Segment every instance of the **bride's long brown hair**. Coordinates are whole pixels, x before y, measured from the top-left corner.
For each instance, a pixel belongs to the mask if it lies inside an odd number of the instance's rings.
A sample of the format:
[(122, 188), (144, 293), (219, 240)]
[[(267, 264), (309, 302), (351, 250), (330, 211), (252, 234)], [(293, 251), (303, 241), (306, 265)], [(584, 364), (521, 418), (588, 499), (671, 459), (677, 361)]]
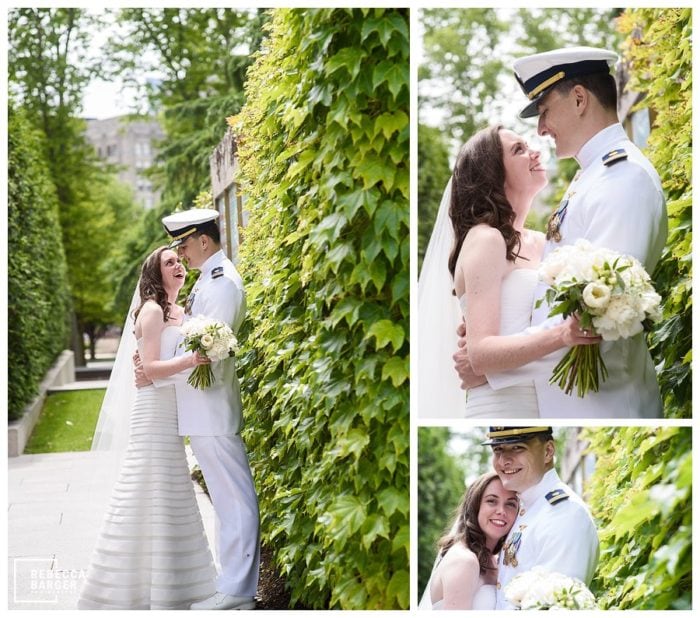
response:
[(163, 310), (163, 321), (167, 322), (170, 316), (171, 307), (169, 302), (167, 293), (163, 285), (161, 266), (161, 254), (170, 247), (162, 246), (156, 249), (147, 257), (142, 266), (139, 283), (140, 305), (134, 312), (134, 320), (137, 318), (146, 301), (151, 300), (155, 301)]
[(454, 278), (458, 257), (465, 238), (470, 229), (478, 224), (484, 223), (497, 229), (502, 235), (506, 243), (506, 259), (513, 262), (519, 253), (521, 241), (520, 234), (513, 226), (516, 215), (505, 194), (505, 175), (504, 154), (499, 132), (503, 127), (497, 124), (479, 131), (466, 142), (460, 151), (453, 171), (450, 208), (449, 212), (455, 235), (455, 242), (448, 263), (449, 271)]
[(479, 526), (478, 517), (482, 499), (488, 485), (494, 480), (499, 478), (495, 472), (488, 472), (479, 477), (467, 490), (457, 510), (456, 516), (452, 521), (457, 520), (456, 530), (451, 530), (438, 541), (438, 550), (441, 557), (456, 543), (461, 542), (476, 555), (480, 566), (480, 574), (482, 575), (488, 570), (494, 570), (491, 559), (493, 555), (497, 555), (500, 551), (506, 536), (505, 534), (497, 543), (492, 553), (486, 545), (486, 536)]

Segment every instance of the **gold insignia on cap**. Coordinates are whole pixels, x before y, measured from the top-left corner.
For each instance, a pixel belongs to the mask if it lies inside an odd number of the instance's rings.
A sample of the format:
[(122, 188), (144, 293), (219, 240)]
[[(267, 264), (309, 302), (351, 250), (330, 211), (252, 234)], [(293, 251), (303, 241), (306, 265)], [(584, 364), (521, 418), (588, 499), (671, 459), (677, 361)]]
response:
[(531, 100), (535, 98), (538, 94), (547, 88), (555, 83), (564, 79), (565, 75), (564, 71), (560, 71), (551, 77), (545, 80), (528, 93), (528, 98)]

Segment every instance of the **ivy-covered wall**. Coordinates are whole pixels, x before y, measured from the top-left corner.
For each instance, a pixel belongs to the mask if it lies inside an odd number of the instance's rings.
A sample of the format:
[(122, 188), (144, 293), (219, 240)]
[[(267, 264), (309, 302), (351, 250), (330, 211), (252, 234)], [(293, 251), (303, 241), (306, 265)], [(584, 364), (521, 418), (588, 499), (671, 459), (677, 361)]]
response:
[(592, 587), (602, 609), (691, 609), (692, 587), (692, 444), (690, 427), (611, 427), (584, 429), (582, 437), (590, 441), (589, 450), (596, 455), (595, 471), (588, 481), (586, 498), (598, 527), (600, 542), (600, 561)]
[(666, 417), (690, 418), (692, 402), (691, 366), (692, 356), (692, 183), (692, 79), (692, 8), (626, 10), (619, 20), (619, 28), (626, 36), (624, 57), (629, 63), (631, 78), (628, 87), (646, 95), (637, 107), (649, 107), (655, 115), (646, 153), (660, 175), (666, 197), (669, 220), (669, 234), (665, 250), (654, 275), (655, 284), (663, 299), (664, 319), (650, 335), (651, 351), (659, 371), (659, 379)]
[(36, 395), (46, 372), (67, 344), (68, 285), (55, 190), (49, 179), (47, 163), (43, 157), (44, 147), (41, 136), (33, 130), (21, 111), (10, 104), (8, 112), (8, 380), (8, 416), (10, 420), (21, 417), (24, 408)]
[(246, 283), (249, 313), (244, 333), (245, 351), (240, 361), (246, 421), (245, 437), (259, 494), (263, 542), (272, 548), (295, 600), (313, 608), (372, 609), (409, 607), (409, 409), (408, 405), (409, 343), (409, 30), (407, 9), (273, 10), (266, 41), (247, 77), (247, 103), (239, 116), (229, 120), (238, 137), (243, 186), (250, 218), (242, 242), (240, 267)]

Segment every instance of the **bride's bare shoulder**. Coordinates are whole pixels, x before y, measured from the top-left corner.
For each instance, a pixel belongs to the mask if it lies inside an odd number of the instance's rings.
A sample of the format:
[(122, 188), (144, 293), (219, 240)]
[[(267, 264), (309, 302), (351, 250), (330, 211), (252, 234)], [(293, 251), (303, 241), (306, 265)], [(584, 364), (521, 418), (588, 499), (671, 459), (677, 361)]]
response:
[(446, 566), (457, 567), (467, 570), (472, 570), (476, 569), (478, 574), (479, 566), (478, 558), (475, 553), (462, 543), (455, 543), (446, 553), (442, 561)]
[(467, 234), (462, 244), (458, 261), (462, 266), (466, 268), (478, 266), (484, 263), (492, 265), (501, 261), (505, 263), (506, 249), (506, 243), (500, 231), (486, 224), (479, 224), (471, 229)]

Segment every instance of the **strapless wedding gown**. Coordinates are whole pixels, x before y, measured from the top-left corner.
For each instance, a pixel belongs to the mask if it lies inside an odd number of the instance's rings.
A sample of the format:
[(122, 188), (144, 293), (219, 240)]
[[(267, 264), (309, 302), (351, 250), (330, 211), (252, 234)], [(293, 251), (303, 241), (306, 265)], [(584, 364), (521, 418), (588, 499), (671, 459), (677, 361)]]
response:
[[(186, 459), (183, 438), (179, 436), (174, 385), (156, 389), (153, 385), (138, 389), (130, 419), (130, 438), (118, 480), (114, 487), (102, 527), (78, 602), (78, 609), (189, 609), (190, 604), (214, 594), (216, 573), (197, 503)], [(167, 326), (161, 337), (161, 359), (172, 358), (179, 338), (179, 326)], [(140, 339), (139, 352), (143, 353)]]
[[(496, 607), (496, 586), (491, 584), (483, 584), (477, 591), (474, 597), (471, 610), (494, 610)], [(432, 605), (432, 610), (441, 610), (443, 602), (442, 600)]]
[[(469, 390), (467, 394), (466, 418), (535, 418), (540, 417), (534, 382), (513, 386), (498, 390), (492, 389), (488, 383)], [(500, 335), (509, 335), (521, 332), (530, 326), (535, 290), (538, 280), (538, 271), (533, 269), (518, 268), (510, 272), (504, 279), (501, 286)], [(467, 313), (466, 294), (459, 299), (463, 315)]]

